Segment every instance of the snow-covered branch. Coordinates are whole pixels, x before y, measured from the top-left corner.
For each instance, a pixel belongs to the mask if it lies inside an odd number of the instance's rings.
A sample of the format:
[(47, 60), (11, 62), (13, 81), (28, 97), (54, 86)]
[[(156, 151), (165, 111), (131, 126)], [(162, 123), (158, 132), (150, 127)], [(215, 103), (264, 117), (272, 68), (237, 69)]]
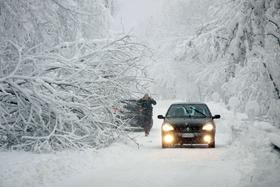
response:
[[(79, 43), (79, 47), (75, 51), (75, 60), (62, 57), (59, 50), (44, 54), (45, 58), (40, 54), (34, 54), (30, 55), (26, 54), (18, 55), (24, 57), (20, 61), (7, 76), (1, 77), (0, 84), (0, 115), (1, 113), (0, 139), (2, 147), (17, 149), (33, 150), (37, 151), (48, 150), (59, 150), (65, 148), (73, 147), (77, 148), (95, 146), (101, 146), (112, 141), (119, 136), (121, 131), (125, 128), (125, 124), (120, 123), (116, 125), (117, 118), (112, 112), (113, 105), (116, 105), (122, 99), (129, 98), (131, 93), (130, 88), (138, 82), (130, 73), (139, 71), (137, 61), (142, 58), (145, 52), (146, 48), (140, 44), (130, 42), (129, 36), (108, 43), (107, 39), (97, 44), (94, 42)], [(75, 42), (71, 45), (67, 45), (69, 49), (75, 46)], [(27, 68), (33, 66), (32, 70)]]
[[(23, 1), (5, 1), (0, 1), (0, 24), (4, 26), (0, 28), (0, 146), (5, 149), (18, 149), (39, 151), (61, 150), (67, 148), (99, 147), (109, 144), (123, 134), (128, 125), (113, 113), (113, 107), (121, 107), (120, 100), (130, 98), (144, 79), (143, 66), (139, 63), (146, 54), (147, 50), (146, 46), (136, 42), (128, 35), (123, 36), (105, 37), (109, 21), (110, 9), (109, 4), (101, 0), (80, 2), (68, 0), (62, 2), (58, 0), (35, 1), (31, 0)], [(95, 16), (86, 12), (94, 12)]]
[(228, 0), (226, 1), (218, 1), (218, 3), (213, 5), (212, 11), (213, 13), (212, 21), (204, 25), (200, 28), (195, 36), (187, 41), (184, 41), (186, 50), (183, 57), (177, 57), (177, 59), (184, 59), (193, 63), (202, 64), (204, 71), (197, 72), (196, 76), (200, 77), (197, 81), (198, 84), (207, 84), (202, 91), (203, 96), (210, 99), (219, 97), (226, 103), (236, 102), (235, 106), (241, 111), (245, 111), (251, 114), (250, 108), (254, 108), (255, 111), (253, 115), (258, 116), (265, 116), (271, 118), (276, 124), (279, 119), (280, 114), (275, 103), (279, 103), (279, 93), (280, 87), (279, 76), (280, 36), (279, 27), (280, 23), (279, 6), (279, 1), (273, 0), (269, 1), (261, 0)]

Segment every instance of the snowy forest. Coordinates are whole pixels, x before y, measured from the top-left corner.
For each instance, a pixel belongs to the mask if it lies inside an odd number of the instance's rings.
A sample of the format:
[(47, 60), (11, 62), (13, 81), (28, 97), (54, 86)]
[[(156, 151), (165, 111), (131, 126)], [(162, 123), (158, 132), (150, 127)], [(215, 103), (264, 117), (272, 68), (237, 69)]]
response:
[[(128, 133), (130, 126), (127, 120), (115, 113), (114, 108), (122, 108), (124, 99), (139, 99), (147, 92), (159, 102), (169, 100), (181, 100), (185, 101), (218, 103), (225, 106), (225, 110), (231, 111), (235, 117), (241, 114), (248, 116), (247, 121), (261, 121), (279, 130), (280, 126), (280, 0), (152, 0), (82, 0), (0, 0), (0, 152), (10, 151), (46, 154), (68, 151), (95, 150), (103, 149), (123, 139), (139, 148), (143, 143)], [(231, 138), (242, 134), (241, 130), (230, 126)], [(29, 182), (21, 186), (33, 186)], [(268, 126), (263, 125), (264, 130)]]
[[(1, 41), (1, 77), (0, 81), (1, 95), (1, 122), (0, 137), (1, 147), (5, 149), (44, 150), (59, 150), (70, 147), (75, 148), (95, 146), (101, 143), (106, 144), (116, 138), (125, 126), (122, 121), (116, 128), (115, 118), (110, 109), (122, 99), (131, 97), (142, 90), (145, 84), (145, 64), (139, 62), (148, 55), (148, 49), (145, 44), (135, 41), (132, 36), (126, 34), (117, 36), (110, 33), (110, 26), (114, 12), (113, 0), (89, 0), (80, 2), (72, 0), (22, 1), (0, 1)], [(174, 60), (170, 65), (173, 70), (179, 62), (181, 68), (176, 70), (182, 75), (187, 74), (195, 78), (196, 85), (203, 85), (199, 89), (200, 99), (212, 99), (224, 102), (235, 110), (244, 111), (252, 117), (262, 116), (273, 122), (280, 121), (280, 94), (279, 90), (280, 80), (280, 45), (280, 17), (279, 12), (280, 4), (278, 0), (228, 0), (215, 2), (211, 7), (211, 21), (196, 28), (194, 35), (186, 39), (174, 39), (171, 44), (176, 46), (178, 52), (173, 56)], [(185, 77), (170, 77), (168, 81), (161, 77), (154, 87), (158, 93), (174, 86), (174, 82)], [(167, 93), (163, 97), (176, 97), (178, 93)], [(181, 19), (186, 15), (182, 14)], [(191, 69), (187, 67), (196, 67)]]

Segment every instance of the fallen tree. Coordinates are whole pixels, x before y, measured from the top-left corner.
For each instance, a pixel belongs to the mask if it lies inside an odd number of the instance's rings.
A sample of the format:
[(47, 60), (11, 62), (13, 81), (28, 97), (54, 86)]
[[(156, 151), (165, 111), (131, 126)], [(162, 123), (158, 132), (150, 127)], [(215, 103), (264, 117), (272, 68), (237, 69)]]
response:
[[(41, 52), (22, 52), (21, 47), (8, 40), (1, 44), (1, 66), (0, 91), (0, 144), (2, 148), (39, 151), (61, 150), (67, 148), (78, 148), (103, 146), (111, 142), (121, 134), (126, 124), (120, 121), (116, 123), (117, 118), (112, 112), (112, 106), (118, 104), (119, 99), (131, 97), (131, 86), (137, 87), (140, 80), (138, 80), (142, 72), (137, 62), (144, 56), (146, 48), (142, 45), (132, 42), (129, 36), (125, 36), (117, 40), (104, 40), (84, 41), (63, 43), (50, 49), (46, 49)], [(74, 54), (72, 58), (66, 58), (61, 54), (67, 50), (71, 50)]]
[(0, 148), (5, 149), (15, 149), (40, 152), (45, 151), (60, 150), (68, 148), (81, 148), (106, 146), (122, 134), (127, 125), (112, 113), (112, 107), (119, 105), (121, 99), (131, 97), (143, 83), (143, 68), (139, 62), (146, 53), (146, 47), (137, 43), (129, 36), (111, 36), (109, 32), (112, 4), (112, 0), (87, 0), (83, 1), (69, 0), (28, 0), (24, 1), (12, 0), (5, 0), (0, 2), (0, 60)]

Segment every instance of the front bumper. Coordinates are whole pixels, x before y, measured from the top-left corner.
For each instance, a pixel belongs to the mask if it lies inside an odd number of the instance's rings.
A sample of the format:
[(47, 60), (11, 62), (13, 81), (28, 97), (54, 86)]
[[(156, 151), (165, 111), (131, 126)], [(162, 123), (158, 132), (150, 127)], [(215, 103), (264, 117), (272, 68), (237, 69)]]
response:
[[(191, 133), (193, 132), (185, 133), (171, 131), (169, 132), (162, 132), (162, 142), (165, 144), (173, 144), (171, 145), (178, 144), (210, 144), (214, 142), (215, 140), (215, 133), (214, 131), (206, 132), (208, 131), (197, 132)], [(165, 139), (166, 136), (170, 136), (173, 137), (171, 142), (166, 142)], [(210, 140), (208, 140), (209, 138), (210, 136)], [(208, 141), (204, 140), (207, 139)]]

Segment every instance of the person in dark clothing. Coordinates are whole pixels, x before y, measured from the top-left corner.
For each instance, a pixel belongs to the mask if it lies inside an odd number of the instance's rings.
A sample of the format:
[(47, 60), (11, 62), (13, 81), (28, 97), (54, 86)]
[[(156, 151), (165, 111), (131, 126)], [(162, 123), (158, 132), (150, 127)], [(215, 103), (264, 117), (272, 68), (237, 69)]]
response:
[(145, 94), (143, 98), (141, 98), (138, 102), (140, 109), (140, 111), (144, 126), (145, 136), (148, 136), (152, 126), (153, 122), (152, 118), (153, 112), (153, 106), (151, 105), (156, 105), (156, 101), (147, 94)]

